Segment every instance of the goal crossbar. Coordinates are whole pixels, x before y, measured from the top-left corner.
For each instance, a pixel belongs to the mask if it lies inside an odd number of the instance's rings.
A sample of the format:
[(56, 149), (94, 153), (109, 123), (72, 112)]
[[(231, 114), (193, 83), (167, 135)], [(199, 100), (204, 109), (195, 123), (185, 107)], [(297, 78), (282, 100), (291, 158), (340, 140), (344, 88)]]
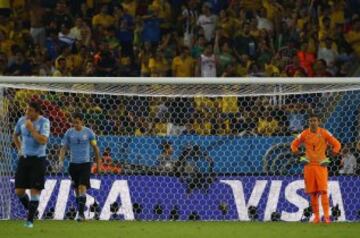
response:
[(224, 85), (251, 84), (360, 84), (360, 78), (354, 77), (344, 78), (336, 77), (332, 78), (328, 77), (322, 78), (297, 78), (275, 77), (271, 77), (258, 78), (254, 77), (234, 78), (182, 78), (174, 78), (168, 77), (154, 78), (138, 77), (134, 78), (128, 77), (40, 77), (34, 76), (28, 77), (6, 76), (0, 76), (0, 83), (4, 84), (11, 83), (9, 84), (18, 83), (34, 83), (38, 84), (43, 83), (75, 83), (82, 84), (86, 83), (93, 84), (130, 84), (134, 85), (145, 84), (161, 84), (174, 85), (178, 84), (182, 85), (187, 84), (206, 84), (215, 85), (219, 84)]

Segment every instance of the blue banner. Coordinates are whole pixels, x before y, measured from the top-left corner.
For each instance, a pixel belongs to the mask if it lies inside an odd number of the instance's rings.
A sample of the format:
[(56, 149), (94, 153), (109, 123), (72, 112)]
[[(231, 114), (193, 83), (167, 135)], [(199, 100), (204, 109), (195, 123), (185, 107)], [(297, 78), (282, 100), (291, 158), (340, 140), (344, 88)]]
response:
[[(176, 161), (182, 153), (190, 146), (199, 146), (201, 152), (207, 154), (214, 162), (214, 172), (219, 173), (252, 173), (264, 173), (264, 163), (263, 158), (267, 151), (274, 145), (284, 143), (289, 143), (294, 137), (254, 137), (228, 136), (207, 136), (185, 135), (183, 136), (144, 136), (140, 137), (114, 136), (98, 136), (98, 143), (100, 151), (104, 151), (106, 147), (111, 148), (111, 156), (113, 160), (118, 161), (122, 164), (128, 164), (145, 166), (149, 167), (153, 167), (157, 166), (157, 160), (161, 152), (161, 144), (165, 142), (171, 143), (174, 151), (173, 158)], [(51, 148), (55, 145), (60, 145), (60, 138), (51, 136), (49, 148)], [(15, 172), (17, 154), (13, 149), (13, 156), (14, 158), (12, 167)], [(302, 172), (295, 167), (293, 170), (298, 174)], [(208, 166), (198, 165), (206, 171)], [(286, 159), (282, 161), (277, 161), (277, 163), (285, 163)], [(288, 146), (284, 151), (289, 152)], [(271, 166), (270, 160), (268, 160), (269, 166)]]
[[(301, 177), (265, 176), (205, 177), (194, 179), (184, 177), (180, 178), (163, 176), (103, 176), (92, 177), (91, 182), (92, 188), (88, 191), (86, 215), (88, 219), (98, 218), (102, 220), (116, 219), (135, 220), (165, 220), (172, 219), (187, 220), (191, 219), (210, 220), (239, 220), (246, 221), (251, 218), (248, 213), (250, 205), (256, 209), (257, 219), (263, 221), (270, 220), (272, 212), (278, 212), (282, 221), (300, 221), (303, 217), (303, 210), (309, 206), (308, 198), (304, 191), (304, 184)], [(68, 219), (71, 209), (76, 207), (74, 196), (69, 177), (47, 177), (46, 186), (41, 195), (39, 210), (39, 219)], [(338, 221), (353, 221), (358, 219), (358, 212), (360, 208), (360, 190), (352, 188), (360, 188), (360, 177), (346, 176), (348, 177), (331, 177), (329, 183), (330, 207), (338, 205), (341, 213)], [(27, 214), (13, 193), (11, 201), (11, 218), (22, 218)], [(98, 207), (91, 206), (96, 201)]]

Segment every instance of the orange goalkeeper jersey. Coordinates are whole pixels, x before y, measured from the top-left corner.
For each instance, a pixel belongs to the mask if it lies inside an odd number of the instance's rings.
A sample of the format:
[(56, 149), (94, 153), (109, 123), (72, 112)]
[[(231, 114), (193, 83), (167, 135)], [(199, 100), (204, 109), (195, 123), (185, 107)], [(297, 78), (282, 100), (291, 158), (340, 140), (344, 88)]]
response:
[(306, 157), (310, 160), (310, 164), (317, 164), (326, 158), (326, 150), (329, 143), (333, 148), (332, 149), (335, 154), (339, 153), (341, 148), (341, 143), (329, 132), (323, 128), (318, 128), (316, 133), (311, 132), (310, 129), (306, 129), (299, 135), (297, 137), (291, 144), (291, 149), (293, 152), (298, 151), (299, 146), (304, 143), (306, 151)]

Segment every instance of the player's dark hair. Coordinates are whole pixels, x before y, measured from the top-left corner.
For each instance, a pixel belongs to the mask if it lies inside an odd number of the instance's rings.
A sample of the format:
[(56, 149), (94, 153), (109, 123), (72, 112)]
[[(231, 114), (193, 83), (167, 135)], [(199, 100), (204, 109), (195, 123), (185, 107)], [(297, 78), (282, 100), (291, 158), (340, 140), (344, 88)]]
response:
[(314, 117), (319, 119), (320, 121), (320, 117), (319, 114), (313, 112), (309, 113), (308, 118), (308, 119), (313, 118), (314, 118)]
[(40, 114), (41, 114), (42, 110), (42, 107), (40, 103), (35, 101), (30, 101), (28, 104), (28, 106), (34, 109), (34, 110)]
[(75, 119), (80, 119), (82, 122), (84, 118), (82, 113), (79, 112), (75, 112), (72, 114), (72, 118)]

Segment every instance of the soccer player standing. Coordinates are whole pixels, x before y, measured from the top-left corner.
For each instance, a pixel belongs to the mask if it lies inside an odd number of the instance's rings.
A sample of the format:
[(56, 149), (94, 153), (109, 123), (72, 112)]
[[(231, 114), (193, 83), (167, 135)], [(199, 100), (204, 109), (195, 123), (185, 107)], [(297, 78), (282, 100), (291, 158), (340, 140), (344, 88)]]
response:
[(85, 219), (84, 212), (86, 201), (86, 192), (89, 187), (90, 189), (90, 176), (92, 163), (90, 160), (90, 146), (93, 148), (98, 169), (102, 168), (100, 167), (100, 159), (99, 150), (96, 141), (95, 135), (93, 131), (89, 128), (84, 126), (83, 117), (84, 116), (80, 113), (77, 112), (72, 115), (72, 119), (73, 127), (67, 130), (62, 141), (62, 147), (60, 151), (60, 162), (62, 166), (64, 160), (66, 151), (69, 150), (70, 152), (70, 160), (69, 173), (71, 177), (74, 187), (76, 196), (76, 201), (78, 209), (78, 221), (82, 221)]
[(309, 128), (303, 131), (291, 144), (291, 149), (294, 154), (298, 156), (299, 152), (298, 148), (301, 144), (305, 144), (305, 158), (302, 158), (302, 162), (305, 162), (304, 171), (305, 192), (310, 195), (312, 209), (314, 213), (314, 223), (320, 223), (319, 206), (319, 196), (321, 196), (321, 201), (324, 212), (324, 219), (327, 224), (331, 222), (329, 214), (329, 200), (327, 191), (328, 189), (328, 171), (327, 166), (330, 161), (326, 156), (326, 150), (329, 143), (332, 147), (332, 154), (335, 155), (339, 153), (341, 148), (340, 142), (329, 132), (325, 129), (319, 127), (320, 121), (319, 116), (315, 114), (311, 114), (309, 117)]
[[(49, 120), (41, 115), (41, 105), (36, 102), (30, 102), (26, 109), (25, 116), (21, 117), (16, 124), (13, 139), (19, 155), (19, 159), (15, 177), (15, 192), (24, 206), (28, 211), (27, 223), (25, 223), (25, 227), (32, 228), (35, 214), (39, 205), (39, 200), (42, 188), (44, 189), (46, 166), (46, 149), (50, 132), (50, 124)], [(30, 189), (31, 196), (30, 201), (26, 193), (26, 189)]]

